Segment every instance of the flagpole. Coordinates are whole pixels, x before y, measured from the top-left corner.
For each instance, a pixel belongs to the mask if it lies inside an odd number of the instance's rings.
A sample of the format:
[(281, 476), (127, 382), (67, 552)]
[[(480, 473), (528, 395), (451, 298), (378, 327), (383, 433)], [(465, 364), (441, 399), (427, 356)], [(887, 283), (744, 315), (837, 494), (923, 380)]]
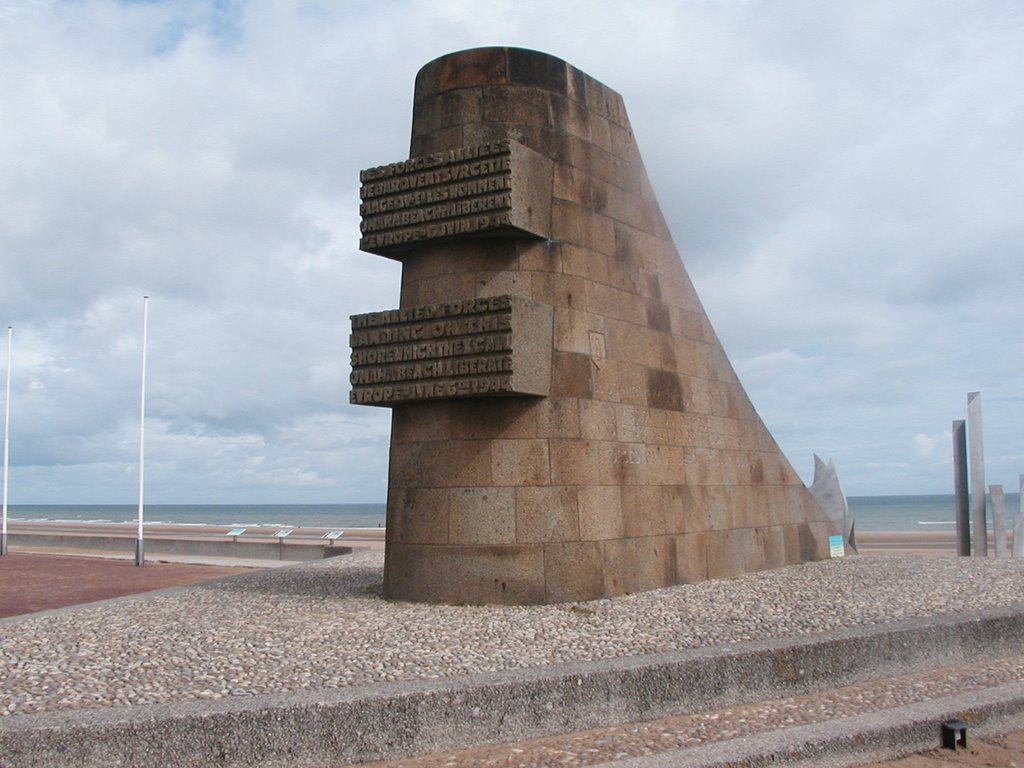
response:
[(139, 467), (138, 490), (138, 524), (135, 554), (135, 566), (144, 566), (144, 530), (143, 526), (144, 516), (144, 446), (146, 362), (148, 324), (148, 296), (144, 296), (141, 376), (140, 399)]
[(6, 370), (5, 409), (3, 445), (3, 475), (2, 498), (2, 526), (0, 526), (0, 556), (8, 554), (8, 481), (9, 459), (9, 426), (10, 404), (11, 374), (11, 354), (13, 329), (9, 325), (8, 332)]

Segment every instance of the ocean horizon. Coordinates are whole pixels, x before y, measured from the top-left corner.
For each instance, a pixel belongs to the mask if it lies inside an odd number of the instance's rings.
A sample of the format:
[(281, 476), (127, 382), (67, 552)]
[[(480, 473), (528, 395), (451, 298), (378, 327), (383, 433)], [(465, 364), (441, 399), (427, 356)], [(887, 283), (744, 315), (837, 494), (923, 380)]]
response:
[[(144, 519), (147, 524), (170, 524), (208, 526), (353, 528), (384, 528), (386, 509), (384, 502), (356, 504), (151, 504), (144, 507)], [(955, 497), (951, 494), (928, 495), (848, 496), (850, 513), (858, 531), (933, 531), (952, 530), (955, 524)], [(91, 522), (134, 522), (137, 518), (137, 504), (105, 505), (34, 504), (30, 505), (8, 505), (8, 518), (13, 521)], [(1006, 493), (1007, 525), (1012, 528), (1020, 509), (1019, 493)], [(989, 527), (992, 519), (990, 499), (987, 503)]]

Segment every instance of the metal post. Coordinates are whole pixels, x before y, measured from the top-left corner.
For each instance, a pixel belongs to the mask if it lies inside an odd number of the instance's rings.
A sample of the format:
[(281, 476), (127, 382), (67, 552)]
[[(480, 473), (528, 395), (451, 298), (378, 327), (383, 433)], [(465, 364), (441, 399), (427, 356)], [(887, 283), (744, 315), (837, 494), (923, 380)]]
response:
[(990, 485), (992, 509), (994, 540), (994, 554), (996, 558), (1003, 558), (1007, 557), (1006, 512), (1005, 498), (1002, 485)]
[(979, 557), (988, 557), (986, 509), (986, 488), (984, 480), (984, 458), (982, 433), (981, 392), (970, 392), (968, 396), (968, 420), (970, 467), (970, 489), (973, 532), (973, 555)]
[(1020, 504), (1014, 529), (1013, 544), (1013, 555), (1016, 559), (1024, 557), (1024, 473), (1020, 477), (1020, 487), (1019, 500)]
[(952, 427), (954, 474), (955, 500), (955, 516), (957, 540), (957, 556), (971, 556), (971, 541), (969, 503), (966, 431), (965, 420), (954, 420)]
[(11, 369), (12, 327), (8, 326), (8, 335), (6, 369), (6, 377), (3, 442), (3, 473), (2, 496), (2, 524), (0, 524), (0, 556), (6, 555), (8, 551), (8, 485), (9, 463), (9, 425), (10, 405)]
[(148, 324), (148, 296), (144, 296), (143, 330), (142, 337), (142, 352), (140, 402), (139, 472), (138, 493), (138, 525), (135, 552), (135, 565), (140, 566), (145, 564), (144, 547), (144, 435), (145, 411), (146, 359)]

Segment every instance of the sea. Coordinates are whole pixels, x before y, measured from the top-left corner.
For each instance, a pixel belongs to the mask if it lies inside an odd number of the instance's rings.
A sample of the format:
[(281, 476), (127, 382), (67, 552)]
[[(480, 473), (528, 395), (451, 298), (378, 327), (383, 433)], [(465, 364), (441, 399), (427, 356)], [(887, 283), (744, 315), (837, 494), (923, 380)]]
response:
[[(362, 504), (184, 505), (151, 504), (143, 508), (146, 523), (164, 523), (201, 526), (355, 528), (383, 528), (385, 524), (385, 503), (366, 503)], [(917, 532), (955, 530), (955, 496), (941, 495), (854, 496), (848, 498), (849, 511), (858, 532), (911, 531)], [(9, 520), (71, 522), (134, 522), (137, 518), (137, 505), (10, 505), (8, 511)], [(1020, 494), (1006, 493), (1007, 524), (1012, 527), (1020, 510)], [(988, 501), (988, 520), (991, 528), (991, 501)]]

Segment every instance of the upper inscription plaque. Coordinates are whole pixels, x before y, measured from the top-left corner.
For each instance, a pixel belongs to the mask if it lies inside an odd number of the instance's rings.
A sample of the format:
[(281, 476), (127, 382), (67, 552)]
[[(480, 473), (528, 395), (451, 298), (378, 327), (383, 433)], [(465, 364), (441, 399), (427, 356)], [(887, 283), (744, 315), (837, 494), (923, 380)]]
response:
[(428, 241), (487, 236), (549, 237), (550, 226), (551, 184), (552, 164), (549, 159), (516, 142), (506, 139), (410, 159), (361, 171), (360, 250), (396, 258), (409, 248)]

